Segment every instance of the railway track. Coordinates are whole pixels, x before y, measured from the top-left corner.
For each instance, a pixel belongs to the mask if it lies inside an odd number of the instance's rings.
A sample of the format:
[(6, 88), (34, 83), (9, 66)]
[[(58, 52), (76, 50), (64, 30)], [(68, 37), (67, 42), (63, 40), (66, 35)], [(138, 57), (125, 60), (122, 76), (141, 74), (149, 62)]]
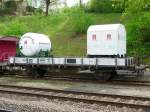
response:
[(84, 82), (91, 83), (101, 84), (102, 83), (107, 84), (120, 85), (135, 86), (143, 86), (150, 87), (150, 81), (147, 81), (135, 79), (126, 80), (128, 79), (124, 80), (119, 79), (105, 80), (100, 80), (100, 79), (98, 80), (91, 77), (90, 78), (86, 77), (80, 77), (82, 78), (78, 77), (70, 77), (66, 76), (60, 77), (55, 76), (51, 77), (47, 77), (47, 79), (52, 80), (69, 81), (78, 82), (82, 82), (86, 83)]
[(119, 79), (105, 80), (99, 80), (89, 77), (91, 78), (85, 77), (67, 77), (69, 76), (56, 77), (58, 76), (54, 77), (55, 76), (51, 77), (48, 76), (43, 78), (39, 78), (37, 79), (52, 80), (64, 81), (79, 82), (88, 83), (103, 84), (107, 84), (116, 85), (120, 85), (135, 86), (139, 86), (150, 87), (150, 81), (136, 80), (123, 80)]
[(14, 112), (10, 110), (0, 109), (0, 112)]
[(150, 87), (150, 81), (146, 81), (134, 80), (111, 80), (113, 81), (109, 81), (112, 82), (114, 84), (119, 84), (133, 86), (143, 86)]
[(150, 81), (146, 81), (136, 80), (119, 80), (121, 79), (117, 80), (116, 79), (107, 81), (105, 80), (97, 80), (86, 78), (77, 78), (63, 77), (53, 77), (55, 78), (51, 78), (48, 80), (52, 80), (67, 81), (79, 82), (83, 82), (86, 83), (84, 82), (90, 83), (103, 84), (101, 83), (106, 84), (121, 85), (136, 86), (145, 86), (150, 87)]
[(15, 94), (31, 96), (42, 97), (52, 99), (57, 99), (65, 101), (82, 102), (91, 104), (96, 103), (94, 104), (110, 105), (122, 107), (127, 107), (140, 109), (139, 108), (145, 109), (149, 109), (150, 111), (150, 98), (141, 97), (133, 96), (116, 95), (112, 94), (104, 94), (96, 93), (84, 92), (74, 91), (62, 90), (48, 89), (40, 88), (26, 87), (20, 86), (4, 85), (0, 85), (0, 92), (3, 93)]
[[(125, 80), (115, 79), (107, 81), (105, 80), (97, 80), (93, 78), (83, 77), (74, 77), (62, 76), (58, 77), (56, 76), (50, 77), (52, 76), (45, 76), (47, 77), (39, 78), (35, 78), (35, 80), (47, 80), (60, 81), (64, 81), (79, 82), (88, 83), (103, 84), (118, 85), (134, 86), (138, 86), (137, 87), (141, 86), (146, 87), (150, 87), (150, 81), (136, 80)], [(21, 76), (17, 75), (19, 76), (14, 76), (14, 77), (24, 79), (33, 79), (33, 77), (23, 76)], [(7, 75), (9, 76), (7, 77), (12, 77), (12, 76)]]

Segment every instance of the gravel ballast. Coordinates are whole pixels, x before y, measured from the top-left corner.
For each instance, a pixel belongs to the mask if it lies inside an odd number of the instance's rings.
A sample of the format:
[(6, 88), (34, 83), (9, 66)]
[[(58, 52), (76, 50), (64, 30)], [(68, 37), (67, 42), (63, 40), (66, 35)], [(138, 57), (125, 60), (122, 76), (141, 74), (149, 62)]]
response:
[(53, 100), (44, 98), (40, 98), (25, 96), (15, 95), (5, 94), (2, 98), (2, 93), (0, 96), (0, 109), (13, 110), (11, 111), (20, 112), (144, 112), (144, 110), (140, 109), (136, 109), (124, 107), (119, 107), (108, 105), (104, 106), (106, 105), (91, 104), (87, 104), (82, 102), (76, 103), (78, 102), (66, 101), (62, 101), (57, 99)]
[[(20, 112), (149, 112), (142, 109), (137, 109), (125, 107), (119, 107), (108, 105), (88, 104), (81, 102), (64, 101), (56, 99), (39, 98), (35, 97), (24, 96), (18, 95), (6, 94), (0, 93), (0, 109), (13, 110), (11, 111)], [(141, 87), (127, 86), (115, 85), (101, 84), (81, 83), (70, 82), (56, 81), (47, 81), (39, 80), (41, 81), (35, 80), (29, 80), (13, 78), (9, 78), (1, 77), (0, 80), (0, 84), (9, 84), (22, 86), (39, 87), (46, 88), (70, 90), (80, 91), (87, 92), (85, 91), (92, 92), (103, 93), (112, 94), (129, 95), (140, 96), (149, 97), (150, 92), (150, 88), (148, 87)]]

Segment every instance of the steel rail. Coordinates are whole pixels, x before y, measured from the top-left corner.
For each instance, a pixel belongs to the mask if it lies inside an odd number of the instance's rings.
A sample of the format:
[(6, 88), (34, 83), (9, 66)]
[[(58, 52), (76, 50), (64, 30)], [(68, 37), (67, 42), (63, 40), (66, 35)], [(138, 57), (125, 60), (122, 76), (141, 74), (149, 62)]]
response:
[(15, 112), (13, 111), (4, 109), (0, 109), (0, 112)]
[(132, 81), (126, 80), (128, 81), (122, 80), (113, 80), (109, 82), (108, 83), (116, 85), (116, 84), (119, 85), (117, 84), (122, 85), (135, 86), (139, 86), (137, 87), (141, 86), (146, 87), (150, 87), (150, 81), (136, 81), (132, 80), (134, 81), (130, 80)]
[(108, 84), (117, 85), (121, 85), (136, 86), (141, 86), (150, 87), (150, 81), (142, 81), (138, 80), (140, 81), (136, 80), (112, 80), (108, 81), (104, 80), (96, 80), (92, 79), (80, 78), (51, 78), (48, 80), (56, 80), (65, 81), (80, 82), (88, 83), (103, 84)]
[[(142, 81), (138, 80), (140, 81), (136, 80), (112, 80), (108, 81), (104, 80), (96, 80), (89, 78), (79, 78), (69, 77), (63, 76), (61, 77), (50, 77), (38, 78), (36, 79), (43, 80), (54, 80), (55, 82), (55, 80), (59, 81), (57, 80), (61, 81), (65, 81), (78, 82), (90, 83), (101, 84), (110, 84), (117, 85), (115, 84), (119, 85), (123, 85), (134, 86), (141, 86), (150, 87), (150, 81)], [(17, 79), (18, 78), (33, 79), (33, 77), (23, 77), (25, 76), (18, 77), (17, 75)]]
[[(117, 102), (112, 101), (98, 100), (89, 99), (81, 98), (72, 97), (60, 96), (47, 94), (35, 93), (32, 91), (30, 92), (29, 90), (28, 92), (20, 91), (6, 90), (6, 87), (9, 88), (13, 87), (11, 88), (23, 89), (34, 90), (48, 92), (64, 93), (63, 94), (65, 93), (77, 95), (86, 95), (106, 97), (119, 98), (124, 98), (130, 100), (132, 99), (137, 100), (146, 100), (150, 101), (150, 98), (140, 97), (131, 96), (115, 95), (95, 93), (80, 92), (76, 91), (57, 90), (51, 89), (36, 88), (26, 87), (18, 86), (14, 86), (4, 85), (5, 89), (0, 89), (0, 92), (5, 93), (14, 94), (18, 94), (32, 96), (40, 97), (44, 97), (52, 99), (69, 100), (77, 102), (83, 102), (92, 104), (92, 103), (108, 105), (119, 106), (125, 106), (133, 108), (139, 108), (150, 109), (150, 105), (138, 104), (131, 103)], [(2, 85), (1, 86), (2, 88)]]
[(89, 92), (77, 91), (71, 90), (67, 90), (55, 89), (45, 88), (31, 87), (23, 86), (9, 85), (4, 85), (0, 84), (0, 87), (13, 88), (21, 89), (34, 90), (38, 91), (51, 92), (63, 93), (68, 94), (85, 95), (83, 94), (91, 96), (96, 96), (100, 97), (101, 96), (106, 97), (121, 98), (131, 99), (138, 100), (149, 100), (150, 102), (150, 97), (146, 97), (134, 96), (121, 95), (113, 94), (107, 94), (101, 93)]

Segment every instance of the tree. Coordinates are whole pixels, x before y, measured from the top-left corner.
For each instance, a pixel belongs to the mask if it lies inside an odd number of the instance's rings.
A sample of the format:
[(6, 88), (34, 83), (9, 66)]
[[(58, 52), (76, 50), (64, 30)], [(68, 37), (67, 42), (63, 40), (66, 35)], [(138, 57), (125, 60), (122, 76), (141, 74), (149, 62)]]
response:
[(66, 8), (67, 5), (67, 0), (64, 0), (63, 3)]
[(0, 0), (0, 8), (4, 7), (3, 6), (2, 3), (3, 5), (3, 0)]
[(127, 2), (129, 1), (127, 0), (123, 0), (123, 10), (125, 10)]
[(15, 0), (17, 5), (17, 9), (18, 15), (21, 15), (19, 16), (23, 15), (24, 11), (25, 11), (25, 7), (23, 3), (25, 0)]
[(148, 0), (129, 0), (127, 8), (125, 9), (125, 13), (123, 13), (122, 19), (125, 24), (126, 24), (128, 35), (128, 47), (130, 50), (130, 54), (139, 56), (140, 55), (150, 54), (150, 37), (150, 25), (149, 27), (150, 21), (150, 15), (149, 11), (150, 7), (148, 6), (149, 2)]
[(46, 8), (46, 10), (45, 15), (48, 16), (49, 10), (49, 6), (53, 3), (55, 3), (59, 0), (45, 0)]
[(90, 0), (90, 10), (93, 12), (97, 12), (100, 13), (98, 12), (103, 13), (112, 12), (112, 4), (111, 0)]
[(79, 6), (82, 7), (82, 0), (79, 0)]

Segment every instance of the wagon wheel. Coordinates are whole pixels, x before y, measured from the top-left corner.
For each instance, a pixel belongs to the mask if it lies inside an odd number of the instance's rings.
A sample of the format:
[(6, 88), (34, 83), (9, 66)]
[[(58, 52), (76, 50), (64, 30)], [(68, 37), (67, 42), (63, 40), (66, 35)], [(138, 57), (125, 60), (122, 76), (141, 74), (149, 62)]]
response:
[(137, 70), (136, 72), (138, 77), (140, 77), (144, 75), (144, 70)]
[(36, 70), (38, 77), (39, 78), (43, 78), (44, 76), (47, 72), (47, 70), (41, 68), (37, 68)]
[(24, 72), (28, 75), (27, 76), (34, 78), (37, 78), (38, 76), (37, 71), (35, 67), (26, 67), (26, 71)]
[(114, 70), (107, 72), (95, 73), (94, 75), (97, 80), (101, 80), (108, 81), (113, 79), (117, 74), (118, 73)]

